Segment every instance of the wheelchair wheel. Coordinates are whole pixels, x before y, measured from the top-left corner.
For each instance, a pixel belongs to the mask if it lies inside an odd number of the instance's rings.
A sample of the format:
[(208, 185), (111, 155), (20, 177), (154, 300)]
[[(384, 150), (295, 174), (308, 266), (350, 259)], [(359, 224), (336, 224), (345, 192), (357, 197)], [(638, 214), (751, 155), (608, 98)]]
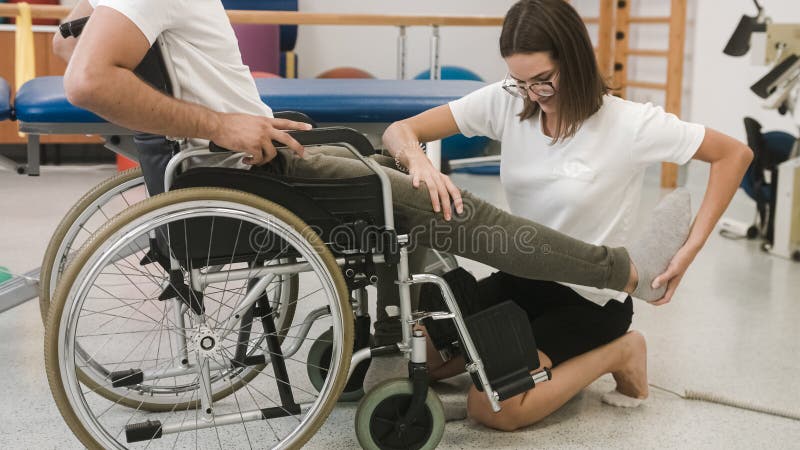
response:
[(355, 418), (356, 435), (360, 445), (367, 450), (408, 449), (412, 450), (435, 449), (442, 437), (445, 425), (444, 409), (437, 395), (429, 388), (421, 414), (408, 424), (401, 425), (401, 420), (410, 406), (412, 395), (412, 383), (406, 379), (386, 380), (374, 388), (363, 398), (357, 410)]
[[(307, 374), (312, 385), (319, 392), (323, 386), (330, 364), (333, 344), (332, 339), (333, 329), (328, 329), (314, 341), (308, 355)], [(359, 366), (367, 366), (360, 371), (354, 369), (353, 378), (360, 376), (360, 380), (349, 380), (338, 401), (347, 402), (355, 402), (359, 400), (364, 396), (363, 381), (363, 377), (372, 359), (368, 359), (359, 363)], [(374, 344), (372, 336), (370, 336), (369, 343), (370, 347)]]
[[(57, 283), (67, 265), (90, 236), (109, 220), (131, 206), (147, 198), (147, 193), (141, 169), (137, 167), (120, 173), (102, 182), (91, 189), (71, 208), (58, 225), (49, 243), (41, 266), (39, 303), (43, 321), (46, 321), (47, 313)], [(281, 283), (273, 287), (272, 306), (275, 312), (277, 330), (284, 330), (292, 323), (298, 290), (298, 277), (294, 275), (280, 275)], [(158, 411), (175, 407), (176, 403), (166, 400), (162, 402), (146, 402), (140, 405), (137, 400), (133, 406), (139, 406), (143, 409)], [(130, 402), (124, 397), (97, 384), (97, 393), (126, 405)], [(95, 371), (106, 376), (112, 372), (96, 365)], [(241, 379), (246, 382), (256, 373), (252, 371)], [(82, 376), (83, 382), (92, 383), (91, 378)], [(147, 391), (146, 385), (139, 390)], [(282, 339), (285, 331), (278, 335)]]
[[(191, 188), (163, 194), (134, 205), (97, 231), (71, 262), (57, 287), (46, 325), (45, 356), (49, 385), (63, 418), (83, 444), (90, 448), (161, 447), (188, 447), (217, 442), (220, 447), (300, 447), (323, 423), (345, 385), (353, 344), (353, 317), (344, 280), (334, 257), (312, 229), (287, 210), (267, 200), (238, 191), (215, 188)], [(332, 328), (332, 364), (319, 394), (307, 381), (305, 363), (310, 344), (306, 336)], [(295, 311), (308, 319), (278, 329), (271, 299), (272, 287), (284, 284), (278, 275), (300, 277)], [(154, 253), (169, 256), (156, 265)], [(99, 392), (99, 388), (115, 394), (116, 400)]]
[(50, 240), (41, 265), (39, 303), (43, 322), (46, 320), (51, 298), (58, 280), (70, 259), (92, 234), (111, 218), (128, 207), (145, 199), (147, 194), (141, 169), (137, 167), (119, 173), (95, 186), (76, 202), (63, 218), (56, 228)]

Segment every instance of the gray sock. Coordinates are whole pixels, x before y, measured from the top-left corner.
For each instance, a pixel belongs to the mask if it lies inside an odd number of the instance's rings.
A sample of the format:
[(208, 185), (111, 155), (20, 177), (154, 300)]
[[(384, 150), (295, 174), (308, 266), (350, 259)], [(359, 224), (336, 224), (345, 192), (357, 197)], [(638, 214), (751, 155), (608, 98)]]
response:
[(363, 383), (364, 393), (371, 391), (377, 385), (387, 380), (399, 378), (408, 379), (408, 359), (402, 355), (398, 354), (372, 358), (369, 368), (366, 373)]
[(674, 255), (683, 245), (687, 239), (692, 219), (690, 194), (684, 188), (679, 188), (670, 193), (661, 200), (652, 213), (642, 235), (627, 248), (632, 262), (637, 270), (639, 279), (637, 287), (631, 296), (650, 302), (661, 299), (666, 291), (666, 283), (658, 289), (652, 289), (651, 284), (656, 277), (665, 271)]

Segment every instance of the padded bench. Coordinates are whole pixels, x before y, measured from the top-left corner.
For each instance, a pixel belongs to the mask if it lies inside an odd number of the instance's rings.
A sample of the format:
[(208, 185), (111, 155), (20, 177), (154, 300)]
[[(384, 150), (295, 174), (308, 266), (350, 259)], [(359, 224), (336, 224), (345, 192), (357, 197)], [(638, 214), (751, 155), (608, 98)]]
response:
[[(484, 86), (482, 82), (455, 80), (383, 80), (367, 79), (349, 80), (259, 79), (255, 81), (261, 97), (275, 112), (292, 110), (303, 112), (322, 126), (341, 125), (354, 127), (378, 141), (383, 130), (389, 124), (454, 100)], [(136, 160), (135, 148), (132, 143), (133, 131), (111, 124), (94, 114), (71, 105), (64, 94), (62, 77), (41, 77), (26, 82), (15, 96), (15, 112), (21, 131), (28, 133), (28, 175), (39, 175), (39, 134), (96, 134), (105, 137), (109, 149)]]

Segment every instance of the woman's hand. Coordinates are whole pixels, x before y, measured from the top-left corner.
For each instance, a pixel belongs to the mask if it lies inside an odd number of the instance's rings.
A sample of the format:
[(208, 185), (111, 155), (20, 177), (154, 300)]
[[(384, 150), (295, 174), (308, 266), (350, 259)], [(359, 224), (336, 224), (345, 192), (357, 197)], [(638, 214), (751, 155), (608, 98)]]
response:
[(651, 303), (652, 305), (659, 306), (669, 303), (690, 264), (691, 264), (699, 251), (699, 249), (689, 245), (684, 245), (675, 255), (670, 262), (665, 272), (658, 276), (653, 281), (654, 288), (658, 288), (666, 283), (667, 289), (664, 296), (660, 299)]
[(445, 219), (449, 221), (452, 217), (451, 199), (457, 214), (463, 213), (463, 204), (460, 190), (455, 186), (450, 177), (442, 173), (433, 166), (427, 156), (423, 152), (418, 153), (407, 156), (407, 167), (412, 180), (412, 184), (414, 188), (419, 188), (420, 182), (424, 182), (428, 188), (434, 212), (442, 211)]

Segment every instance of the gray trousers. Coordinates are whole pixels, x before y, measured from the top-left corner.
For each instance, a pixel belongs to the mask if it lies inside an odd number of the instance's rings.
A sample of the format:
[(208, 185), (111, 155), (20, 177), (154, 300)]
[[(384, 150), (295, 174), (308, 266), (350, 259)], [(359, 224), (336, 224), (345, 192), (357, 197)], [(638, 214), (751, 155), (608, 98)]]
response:
[[(463, 213), (445, 222), (442, 213), (434, 213), (427, 187), (422, 183), (418, 189), (414, 188), (408, 175), (396, 169), (392, 158), (376, 154), (373, 158), (382, 165), (391, 182), (396, 228), (410, 235), (410, 274), (420, 272), (427, 249), (433, 249), (472, 259), (518, 277), (549, 281), (558, 281), (599, 288), (607, 288), (622, 291), (627, 283), (630, 273), (630, 260), (626, 249), (588, 244), (542, 225), (506, 212), (464, 190), (461, 191), (464, 207)], [(278, 158), (272, 163), (273, 169), (286, 175), (307, 178), (348, 178), (372, 174), (371, 170), (346, 149), (337, 147), (308, 148), (303, 159), (288, 150), (279, 152)], [(396, 268), (380, 265), (378, 276), (380, 280), (378, 288), (376, 334), (387, 334), (399, 340), (399, 323), (386, 320), (385, 306), (399, 304), (399, 294), (396, 284)]]

